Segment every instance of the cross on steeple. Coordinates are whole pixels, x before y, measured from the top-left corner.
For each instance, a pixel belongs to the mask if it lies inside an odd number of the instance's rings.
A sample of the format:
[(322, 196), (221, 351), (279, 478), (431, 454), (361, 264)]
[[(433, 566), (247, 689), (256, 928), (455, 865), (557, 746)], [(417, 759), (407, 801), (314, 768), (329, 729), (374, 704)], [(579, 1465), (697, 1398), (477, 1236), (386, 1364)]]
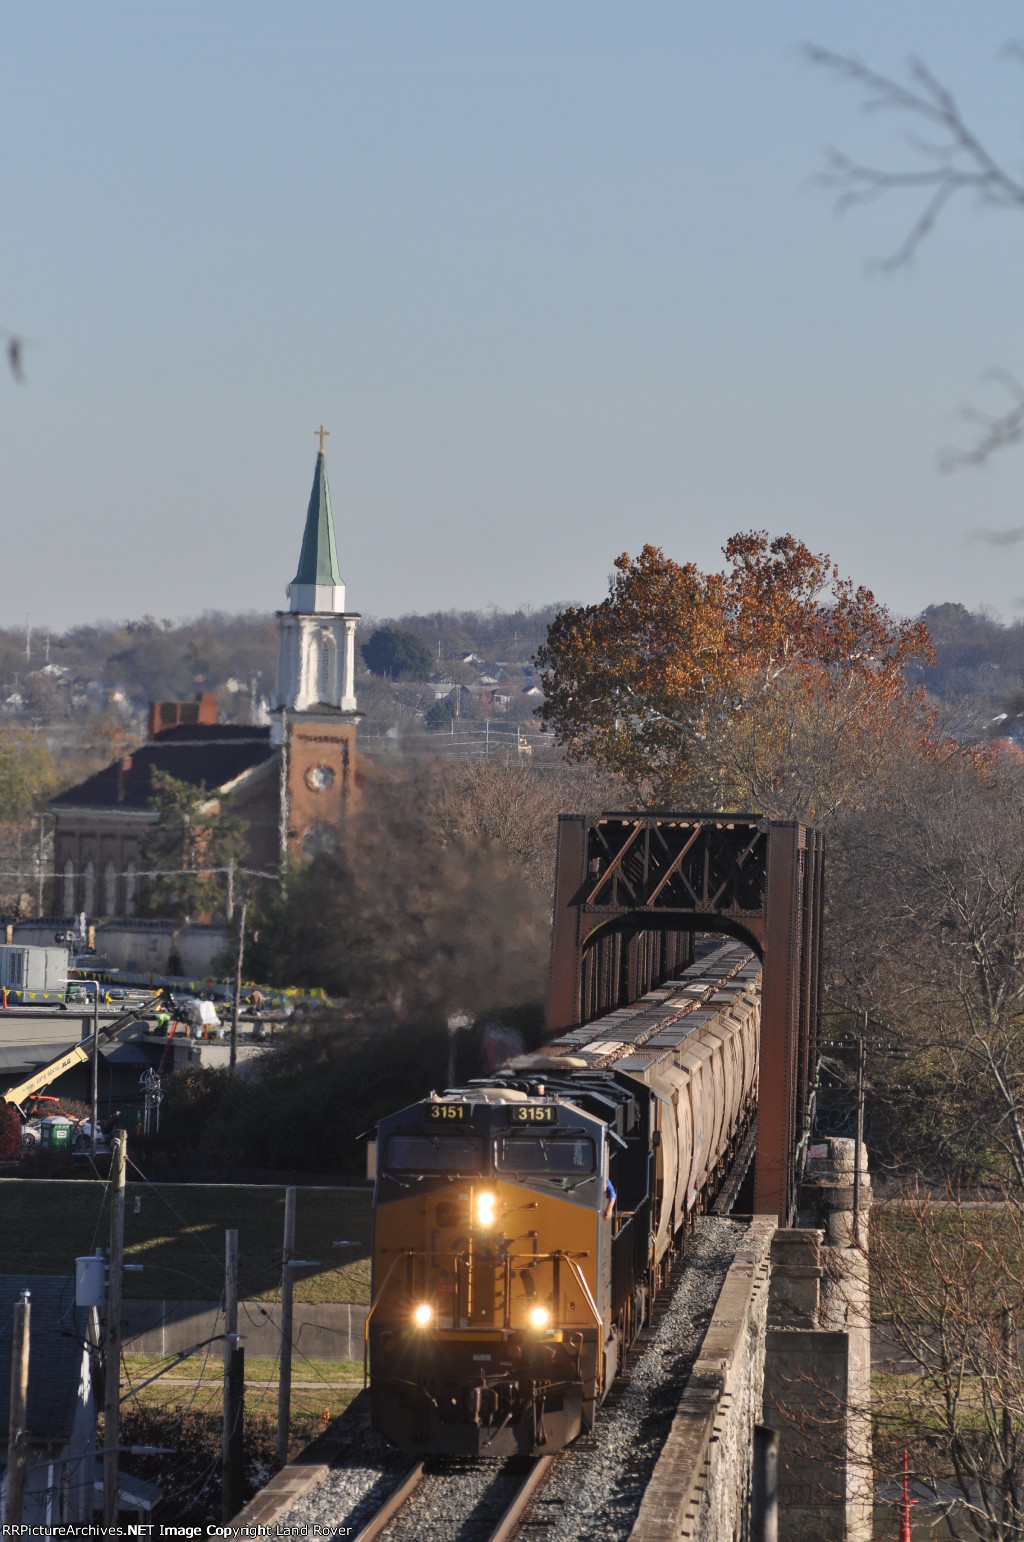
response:
[(322, 456), (324, 452), (324, 439), (329, 436), (330, 431), (328, 431), (321, 425), (318, 430), (313, 431), (320, 436), (319, 437), (320, 443), (319, 452)]

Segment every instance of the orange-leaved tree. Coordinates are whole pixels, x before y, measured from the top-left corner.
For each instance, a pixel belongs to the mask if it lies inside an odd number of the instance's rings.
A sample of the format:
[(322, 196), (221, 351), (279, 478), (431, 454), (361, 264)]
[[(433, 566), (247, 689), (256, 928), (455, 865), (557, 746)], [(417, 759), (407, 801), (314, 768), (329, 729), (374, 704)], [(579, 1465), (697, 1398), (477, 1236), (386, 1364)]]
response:
[(776, 817), (830, 818), (857, 798), (893, 755), (929, 748), (932, 722), (920, 692), (906, 685), (907, 664), (934, 661), (930, 638), (923, 623), (895, 621), (868, 590), (843, 578), (827, 556), (814, 553), (796, 537), (755, 531), (735, 535), (725, 546), (726, 569), (705, 574), (692, 563), (680, 565), (653, 546), (618, 557), (608, 597), (597, 605), (567, 608), (555, 619), (538, 654), (546, 696), (541, 718), (572, 759), (594, 761), (625, 777), (638, 799), (650, 806), (684, 800), (716, 809), (750, 807)]

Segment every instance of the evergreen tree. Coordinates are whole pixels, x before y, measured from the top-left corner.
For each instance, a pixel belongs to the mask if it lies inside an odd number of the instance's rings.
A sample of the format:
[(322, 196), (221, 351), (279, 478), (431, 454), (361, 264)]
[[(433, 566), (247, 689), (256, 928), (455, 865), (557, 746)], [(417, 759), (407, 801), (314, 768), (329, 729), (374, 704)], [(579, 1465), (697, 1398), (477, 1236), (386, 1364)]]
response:
[(159, 816), (140, 843), (140, 854), (147, 877), (139, 908), (139, 914), (166, 917), (193, 917), (211, 915), (225, 908), (228, 875), (223, 870), (243, 862), (246, 849), (245, 822), (208, 794), (204, 784), (196, 786), (152, 767), (150, 806)]
[(388, 675), (393, 679), (428, 679), (432, 671), (433, 660), (430, 650), (420, 639), (410, 632), (378, 628), (361, 648), (366, 667), (374, 674)]

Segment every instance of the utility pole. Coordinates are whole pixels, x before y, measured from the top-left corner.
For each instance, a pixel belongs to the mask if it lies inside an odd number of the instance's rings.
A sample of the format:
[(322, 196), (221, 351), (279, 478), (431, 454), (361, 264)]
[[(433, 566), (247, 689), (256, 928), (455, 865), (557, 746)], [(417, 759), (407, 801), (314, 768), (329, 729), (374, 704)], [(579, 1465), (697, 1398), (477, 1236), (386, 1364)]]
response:
[(25, 1476), (27, 1428), (27, 1405), (30, 1341), (30, 1291), (23, 1290), (13, 1312), (13, 1328), (6, 1477), (2, 1524), (6, 1527), (21, 1524)]
[(244, 1348), (238, 1343), (238, 1229), (228, 1229), (225, 1233), (225, 1318), (222, 1464), (222, 1520), (227, 1523), (242, 1508), (244, 1411)]
[[(1007, 1535), (1012, 1535), (1018, 1515), (1016, 1500), (1015, 1455), (1013, 1432), (1013, 1411), (1008, 1402), (1009, 1390), (1005, 1382), (1002, 1392), (1001, 1427), (1002, 1493), (1001, 1519), (1007, 1528)], [(1005, 1307), (1003, 1314), (1004, 1377), (1010, 1372), (1011, 1359), (1012, 1315), (1010, 1309)], [(1009, 1381), (1009, 1387), (1015, 1386), (1015, 1381)]]
[(120, 1129), (114, 1141), (111, 1174), (111, 1210), (105, 1368), (103, 1487), (103, 1522), (106, 1527), (116, 1526), (119, 1503), (119, 1453), (117, 1448), (119, 1436), (120, 1372), (122, 1340), (122, 1284), (126, 1167), (126, 1132)]
[(854, 1215), (853, 1226), (854, 1242), (859, 1245), (862, 1240), (862, 1233), (860, 1209), (861, 1174), (864, 1140), (865, 1083), (866, 1051), (869, 1020), (869, 1011), (864, 1009), (862, 1030), (858, 1040), (856, 1106), (855, 1162), (853, 1192), (853, 1207)]
[(292, 1260), (294, 1252), (295, 1228), (296, 1189), (288, 1186), (285, 1191), (285, 1204), (281, 1293), (281, 1344), (279, 1366), (279, 1387), (276, 1444), (277, 1461), (281, 1468), (286, 1464), (289, 1438), (293, 1325), (293, 1277)]
[(229, 1068), (230, 1074), (235, 1075), (237, 1059), (237, 1042), (244, 949), (247, 904), (243, 901), (240, 912), (231, 1026)]
[(44, 875), (44, 813), (38, 814), (39, 824), (38, 854), (37, 865), (37, 912), (40, 917), (44, 914), (43, 901)]
[(778, 1433), (773, 1429), (763, 1425), (755, 1425), (754, 1430), (750, 1542), (778, 1542)]
[(99, 996), (99, 981), (85, 982), (92, 985), (93, 995), (93, 1016), (91, 1082), (90, 1153), (93, 1158), (98, 1154), (98, 1092), (99, 1070), (99, 1025), (98, 1018)]
[(285, 888), (287, 867), (288, 847), (289, 812), (288, 786), (289, 772), (288, 758), (287, 709), (281, 708), (281, 759), (279, 785), (279, 863), (281, 888)]
[(235, 865), (233, 861), (229, 861), (227, 872), (227, 895), (226, 906), (228, 923), (232, 921), (234, 913), (234, 889)]

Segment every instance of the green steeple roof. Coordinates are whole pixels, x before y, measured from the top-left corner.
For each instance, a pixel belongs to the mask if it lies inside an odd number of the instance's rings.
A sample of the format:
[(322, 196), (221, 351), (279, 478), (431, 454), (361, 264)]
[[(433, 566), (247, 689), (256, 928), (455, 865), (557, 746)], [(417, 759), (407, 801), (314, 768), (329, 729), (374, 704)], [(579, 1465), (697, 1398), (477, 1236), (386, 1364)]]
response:
[(324, 453), (320, 451), (317, 457), (316, 469), (309, 503), (295, 584), (322, 585), (341, 585), (342, 581), (339, 568)]

